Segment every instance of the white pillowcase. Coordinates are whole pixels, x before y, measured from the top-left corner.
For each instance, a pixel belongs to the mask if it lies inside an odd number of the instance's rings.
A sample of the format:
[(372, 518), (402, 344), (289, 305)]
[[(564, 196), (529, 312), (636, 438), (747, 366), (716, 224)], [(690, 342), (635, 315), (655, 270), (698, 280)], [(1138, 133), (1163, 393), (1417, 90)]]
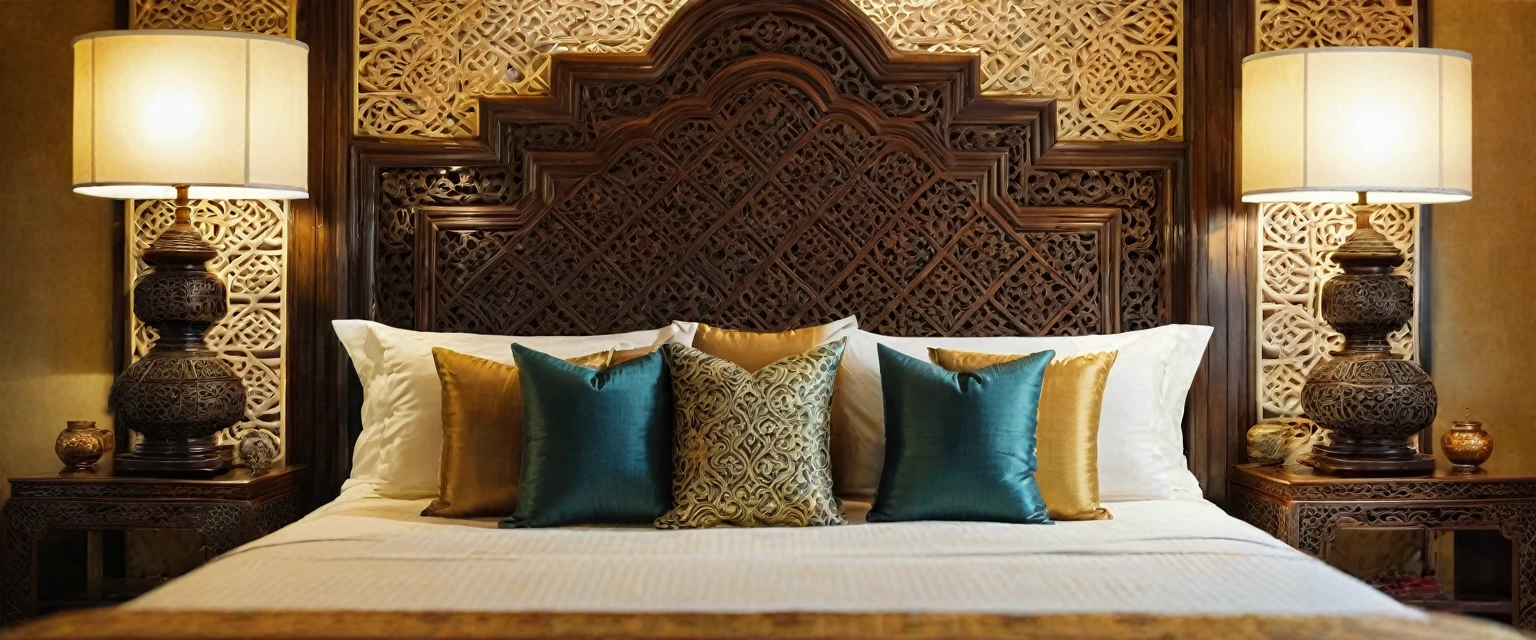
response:
[(335, 320), (332, 326), (349, 354), (363, 386), (362, 431), (354, 451), (352, 474), (347, 486), (372, 481), (381, 497), (408, 499), (437, 497), (442, 436), (441, 388), (431, 350), (434, 346), (507, 364), (513, 364), (511, 346), (514, 342), (563, 359), (609, 350), (656, 346), (668, 341), (690, 345), (693, 337), (687, 327), (669, 326), (655, 330), (596, 336), (538, 336), (522, 337), (410, 331), (362, 320)]
[(1181, 426), (1185, 399), (1212, 331), (1209, 326), (1171, 325), (1148, 330), (1109, 335), (1066, 337), (940, 338), (892, 337), (858, 331), (850, 338), (840, 375), (848, 380), (840, 389), (848, 393), (858, 439), (855, 459), (836, 461), (854, 467), (850, 481), (840, 488), (844, 497), (869, 496), (877, 489), (884, 455), (884, 415), (876, 344), (882, 344), (916, 358), (927, 360), (929, 347), (1000, 354), (1025, 354), (1054, 349), (1058, 357), (1114, 350), (1120, 352), (1107, 380), (1099, 436), (1100, 501), (1106, 502), (1161, 499), (1199, 493), (1199, 488), (1184, 462)]

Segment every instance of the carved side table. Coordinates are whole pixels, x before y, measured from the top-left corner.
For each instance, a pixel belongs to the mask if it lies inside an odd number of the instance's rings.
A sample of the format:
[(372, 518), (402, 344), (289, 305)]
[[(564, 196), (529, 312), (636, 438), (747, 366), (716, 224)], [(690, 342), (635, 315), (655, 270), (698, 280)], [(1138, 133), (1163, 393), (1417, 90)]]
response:
[(100, 596), (100, 530), (179, 529), (200, 533), (211, 558), (282, 527), (302, 516), (302, 492), (305, 470), (298, 466), (274, 469), (255, 479), (242, 467), (212, 479), (181, 479), (113, 476), (109, 459), (97, 464), (101, 472), (85, 475), (46, 475), (10, 478), (11, 494), (0, 517), (1, 554), (0, 561), (0, 625), (12, 624), (37, 613), (38, 546), (50, 531), (75, 529), (89, 531), (88, 591)]
[[(1305, 466), (1236, 465), (1232, 475), (1232, 513), (1305, 553), (1323, 558), (1341, 528), (1413, 529), (1443, 531), (1486, 529), (1498, 531), (1511, 545), (1510, 601), (1503, 607), (1517, 627), (1536, 630), (1536, 477), (1487, 474), (1460, 475), (1439, 469), (1433, 476), (1414, 478), (1346, 478), (1322, 475)], [(1458, 603), (1450, 600), (1445, 608), (1456, 611)]]

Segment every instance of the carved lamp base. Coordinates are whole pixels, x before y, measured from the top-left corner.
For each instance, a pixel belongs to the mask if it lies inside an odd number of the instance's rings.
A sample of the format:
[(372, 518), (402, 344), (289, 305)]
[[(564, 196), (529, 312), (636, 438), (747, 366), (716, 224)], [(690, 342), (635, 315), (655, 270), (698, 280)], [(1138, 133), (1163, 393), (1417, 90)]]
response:
[(1412, 453), (1407, 458), (1389, 459), (1376, 459), (1343, 453), (1322, 451), (1325, 447), (1314, 447), (1314, 453), (1301, 459), (1301, 463), (1328, 475), (1373, 477), (1378, 476), (1423, 476), (1432, 474), (1435, 467), (1435, 460), (1431, 455)]
[(230, 455), (217, 446), (216, 435), (244, 418), (246, 394), (240, 376), (204, 344), (204, 333), (225, 315), (227, 308), (225, 286), (204, 264), (216, 254), (191, 225), (186, 186), (179, 187), (175, 220), (142, 255), (152, 268), (138, 278), (134, 286), (133, 313), (143, 322), (156, 330), (158, 339), (147, 354), (124, 370), (112, 387), (111, 404), (120, 424), (144, 436), (131, 452), (119, 453), (114, 462), (115, 471), (125, 474), (177, 476), (216, 475), (230, 469)]
[(1431, 378), (1415, 363), (1392, 354), (1388, 337), (1412, 318), (1414, 298), (1411, 280), (1393, 272), (1404, 260), (1402, 253), (1383, 235), (1372, 228), (1362, 193), (1360, 205), (1356, 207), (1356, 230), (1331, 258), (1345, 271), (1324, 284), (1321, 301), (1324, 319), (1345, 337), (1344, 348), (1311, 370), (1302, 392), (1306, 415), (1333, 434), (1333, 443), (1315, 447), (1312, 455), (1302, 461), (1322, 472), (1342, 475), (1417, 476), (1434, 472), (1434, 458), (1416, 453), (1408, 444), (1408, 439), (1432, 426), (1437, 411), (1437, 396)]

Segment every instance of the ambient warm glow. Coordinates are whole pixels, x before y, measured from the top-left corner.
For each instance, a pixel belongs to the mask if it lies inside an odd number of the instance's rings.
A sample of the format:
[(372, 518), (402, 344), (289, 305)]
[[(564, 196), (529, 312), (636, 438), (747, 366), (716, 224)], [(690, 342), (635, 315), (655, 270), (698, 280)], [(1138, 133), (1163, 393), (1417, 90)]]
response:
[(140, 30), (90, 33), (74, 40), (75, 75), (73, 184), (76, 192), (94, 196), (131, 199), (174, 198), (174, 185), (188, 185), (191, 198), (307, 198), (307, 46), (294, 40), (232, 32), (183, 30)]
[(1461, 201), (1471, 198), (1471, 55), (1462, 52), (1438, 49), (1379, 47), (1336, 47), (1282, 51), (1249, 56), (1243, 62), (1242, 138), (1243, 200), (1247, 202), (1356, 202), (1358, 192), (1366, 192), (1369, 203), (1437, 203)]

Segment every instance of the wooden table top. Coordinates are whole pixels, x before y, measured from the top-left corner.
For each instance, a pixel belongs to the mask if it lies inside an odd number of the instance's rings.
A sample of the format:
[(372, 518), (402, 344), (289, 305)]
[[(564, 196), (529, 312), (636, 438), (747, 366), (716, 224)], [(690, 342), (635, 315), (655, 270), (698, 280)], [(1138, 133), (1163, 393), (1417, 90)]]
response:
[(9, 479), (12, 497), (155, 498), (251, 499), (286, 493), (300, 486), (306, 474), (303, 465), (290, 465), (275, 468), (259, 476), (253, 476), (248, 468), (241, 467), (211, 478), (181, 478), (115, 474), (110, 456), (99, 461), (94, 472), (62, 472), (14, 477)]

